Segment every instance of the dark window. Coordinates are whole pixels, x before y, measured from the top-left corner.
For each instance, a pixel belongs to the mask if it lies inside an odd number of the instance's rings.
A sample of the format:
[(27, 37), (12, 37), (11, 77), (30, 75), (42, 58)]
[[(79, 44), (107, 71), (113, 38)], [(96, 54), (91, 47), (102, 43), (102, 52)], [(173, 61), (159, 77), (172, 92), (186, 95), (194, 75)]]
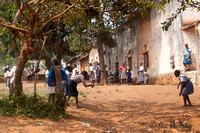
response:
[(144, 55), (144, 67), (146, 70), (149, 66), (148, 53), (149, 52), (145, 52)]
[(120, 63), (116, 62), (116, 70), (120, 69), (119, 68), (119, 64)]
[(128, 59), (128, 65), (129, 69), (133, 70), (132, 69), (132, 58), (131, 55)]
[(109, 58), (109, 71), (111, 71), (111, 60)]

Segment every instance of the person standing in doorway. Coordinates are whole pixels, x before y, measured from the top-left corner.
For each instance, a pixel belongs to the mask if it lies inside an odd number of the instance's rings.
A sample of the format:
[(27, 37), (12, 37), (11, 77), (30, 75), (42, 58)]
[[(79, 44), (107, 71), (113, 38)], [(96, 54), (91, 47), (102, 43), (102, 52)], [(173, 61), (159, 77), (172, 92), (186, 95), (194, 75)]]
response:
[(184, 65), (186, 70), (185, 71), (185, 72), (190, 71), (190, 67), (192, 63), (191, 54), (191, 50), (192, 49), (188, 48), (188, 44), (185, 44), (184, 57), (183, 63)]
[(126, 69), (125, 64), (124, 62), (120, 68), (119, 68), (121, 71), (121, 84), (125, 83), (126, 85), (127, 72), (126, 74), (127, 70), (127, 67)]
[(144, 74), (144, 83), (146, 86), (148, 82), (148, 78), (149, 76), (147, 72), (147, 69), (145, 69)]
[(143, 83), (144, 79), (143, 73), (144, 69), (143, 63), (140, 63), (140, 65), (138, 73), (138, 80), (139, 84)]

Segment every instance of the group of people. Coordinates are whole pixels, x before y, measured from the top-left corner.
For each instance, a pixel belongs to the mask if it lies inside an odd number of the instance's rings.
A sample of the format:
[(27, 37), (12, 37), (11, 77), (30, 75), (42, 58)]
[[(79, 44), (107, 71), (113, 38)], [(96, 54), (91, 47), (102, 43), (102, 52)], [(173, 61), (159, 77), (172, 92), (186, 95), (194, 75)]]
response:
[[(14, 91), (13, 89), (13, 85), (15, 77), (15, 72), (17, 68), (17, 66), (13, 66), (11, 70), (9, 65), (9, 68), (8, 65), (2, 69), (4, 69), (4, 76), (6, 84), (6, 85), (9, 89), (9, 96), (11, 96)], [(32, 77), (34, 74), (38, 72), (38, 70), (36, 70), (31, 73), (26, 69), (23, 70), (23, 75), (27, 77), (28, 78)], [(21, 85), (22, 87), (22, 83), (20, 83)]]
[(88, 86), (94, 87), (94, 85), (92, 84), (88, 85), (87, 83), (86, 85), (85, 79), (87, 78), (88, 74), (86, 71), (82, 71), (80, 75), (77, 70), (76, 66), (75, 64), (73, 69), (71, 66), (67, 66), (64, 71), (64, 69), (63, 69), (59, 66), (58, 65), (58, 63), (56, 59), (54, 59), (52, 65), (52, 66), (49, 72), (48, 71), (48, 75), (46, 71), (47, 77), (47, 85), (48, 83), (47, 93), (49, 96), (49, 102), (54, 102), (55, 98), (56, 91), (55, 86), (56, 88), (56, 80), (55, 73), (53, 67), (53, 66), (57, 66), (60, 68), (61, 77), (62, 81), (62, 85), (63, 95), (65, 97), (66, 101), (66, 105), (70, 106), (69, 105), (69, 101), (71, 97), (74, 97), (75, 99), (77, 109), (78, 108), (80, 108), (79, 104), (78, 103), (78, 97), (77, 84), (81, 83), (86, 87), (90, 87)]
[[(124, 84), (126, 84), (131, 85), (133, 81), (132, 79), (132, 75), (131, 70), (130, 68), (127, 73), (127, 68), (124, 66), (127, 64), (123, 63), (121, 67), (119, 67), (120, 72), (121, 70), (121, 75), (120, 77), (121, 81), (121, 85)], [(149, 73), (148, 75), (146, 68), (144, 71), (144, 68), (143, 63), (141, 63), (138, 71), (138, 75), (136, 83), (139, 84), (143, 84), (141, 83), (147, 84), (148, 79), (149, 75)]]
[[(87, 79), (88, 73), (85, 71), (83, 71), (79, 74), (78, 70), (76, 65), (72, 66), (74, 67), (68, 66), (64, 69), (60, 68), (62, 83), (63, 96), (65, 97), (66, 101), (66, 105), (69, 105), (69, 101), (71, 97), (75, 97), (76, 107), (80, 109), (80, 107), (78, 103), (78, 97), (77, 84), (81, 83), (86, 87), (90, 87), (88, 86), (94, 87), (95, 77), (95, 73), (96, 71), (96, 78), (97, 82), (100, 82), (100, 77), (101, 75), (99, 63), (95, 69), (95, 72), (92, 64), (91, 62), (89, 65), (89, 79), (92, 83), (90, 85), (86, 84), (85, 79)], [(194, 90), (193, 85), (189, 78), (178, 70), (174, 70), (174, 75), (179, 78), (180, 82), (177, 88), (181, 85), (181, 89), (179, 95), (184, 97), (183, 98), (184, 102), (184, 106), (190, 106), (192, 105), (188, 95), (193, 94)], [(54, 66), (58, 66), (58, 62), (54, 58), (50, 72), (46, 69), (45, 73), (46, 77), (46, 81), (48, 85), (47, 89), (47, 93), (49, 96), (49, 102), (54, 102), (56, 93), (56, 80), (55, 73), (53, 67)], [(127, 67), (126, 69), (125, 64), (124, 62), (120, 68), (114, 73), (114, 75), (110, 74), (107, 78), (110, 83), (114, 77), (115, 81), (116, 81), (119, 76), (119, 70), (121, 73), (120, 77), (121, 81), (121, 84), (132, 84), (132, 77), (131, 69), (129, 69), (127, 73)], [(11, 70), (9, 64), (6, 65), (8, 66), (3, 67), (6, 86), (10, 87), (9, 88), (9, 94), (11, 95), (13, 92), (13, 84), (15, 76), (15, 72), (17, 67), (15, 65)], [(141, 63), (138, 71), (138, 75), (136, 83), (139, 84), (143, 84), (141, 83), (147, 84), (148, 78), (149, 76), (146, 69), (144, 69), (144, 67), (142, 63)], [(190, 71), (190, 67), (192, 63), (191, 54), (191, 50), (192, 49), (188, 48), (188, 44), (185, 44), (186, 49), (184, 51), (184, 58), (183, 63), (186, 69), (185, 71)], [(34, 74), (38, 71), (35, 71), (31, 73), (24, 69), (23, 73), (26, 77), (30, 77)]]

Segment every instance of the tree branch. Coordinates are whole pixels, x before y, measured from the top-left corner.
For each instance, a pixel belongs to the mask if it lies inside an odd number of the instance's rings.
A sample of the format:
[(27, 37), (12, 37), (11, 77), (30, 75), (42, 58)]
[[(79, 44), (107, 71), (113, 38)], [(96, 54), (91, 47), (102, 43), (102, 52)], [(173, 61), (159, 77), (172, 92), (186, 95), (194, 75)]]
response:
[(43, 24), (38, 31), (37, 35), (39, 35), (45, 26), (51, 22), (52, 21), (58, 18), (68, 11), (70, 9), (74, 7), (79, 1), (80, 0), (77, 0), (77, 1), (66, 9), (61, 13), (53, 17)]
[(25, 29), (16, 27), (16, 26), (11, 25), (4, 23), (0, 22), (0, 25), (7, 28), (11, 30), (19, 31), (23, 33), (29, 33), (29, 31)]

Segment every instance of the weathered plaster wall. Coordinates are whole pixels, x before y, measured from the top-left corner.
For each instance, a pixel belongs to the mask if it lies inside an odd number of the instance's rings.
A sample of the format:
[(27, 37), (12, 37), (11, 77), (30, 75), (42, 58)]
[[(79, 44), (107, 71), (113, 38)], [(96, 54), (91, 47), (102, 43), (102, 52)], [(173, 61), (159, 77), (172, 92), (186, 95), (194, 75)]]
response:
[[(163, 31), (161, 23), (171, 16), (175, 11), (179, 5), (179, 2), (173, 1), (165, 8), (165, 14), (163, 11), (162, 13), (157, 10), (153, 10), (150, 15), (147, 19), (134, 22), (134, 28), (128, 29), (122, 32), (119, 32), (114, 36), (117, 41), (118, 45), (117, 47), (112, 49), (106, 48), (106, 64), (110, 58), (112, 62), (112, 67), (111, 71), (114, 72), (115, 68), (116, 56), (119, 62), (119, 66), (121, 66), (123, 61), (127, 63), (128, 53), (129, 49), (132, 56), (132, 60), (133, 76), (137, 76), (137, 73), (140, 63), (144, 63), (144, 46), (147, 46), (147, 50), (149, 53), (149, 72), (151, 76), (155, 76), (164, 74), (171, 73), (176, 69), (183, 69), (182, 60), (182, 56), (184, 48), (183, 45), (183, 36), (181, 27), (182, 21), (181, 15), (177, 17), (177, 19), (173, 22), (168, 31)], [(170, 68), (170, 57), (174, 55), (175, 69)]]
[(89, 54), (89, 63), (99, 62), (99, 58), (98, 51), (97, 49), (92, 49)]
[(182, 20), (183, 25), (188, 24), (194, 23), (196, 21), (200, 20), (200, 16), (198, 11), (197, 13), (197, 9), (189, 8), (188, 8), (182, 13), (183, 14), (182, 17), (183, 22)]

